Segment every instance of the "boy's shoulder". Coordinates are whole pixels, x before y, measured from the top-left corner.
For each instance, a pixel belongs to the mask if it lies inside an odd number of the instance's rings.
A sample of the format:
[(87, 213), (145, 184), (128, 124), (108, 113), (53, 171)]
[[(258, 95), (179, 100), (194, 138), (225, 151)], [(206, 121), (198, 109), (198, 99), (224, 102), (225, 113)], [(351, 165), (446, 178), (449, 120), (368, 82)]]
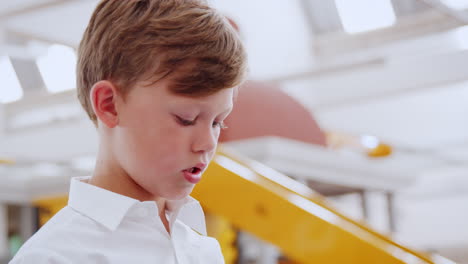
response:
[(50, 264), (54, 263), (67, 264), (71, 264), (72, 261), (59, 253), (54, 251), (47, 248), (34, 248), (17, 254), (8, 264), (27, 264), (31, 263), (38, 264)]
[(80, 242), (76, 240), (78, 234), (83, 234), (82, 221), (88, 221), (84, 218), (79, 216), (81, 215), (68, 206), (66, 206), (55, 215), (28, 240), (25, 243), (18, 252), (9, 264), (30, 263), (73, 263), (66, 256), (70, 256), (70, 252), (77, 250), (80, 246)]

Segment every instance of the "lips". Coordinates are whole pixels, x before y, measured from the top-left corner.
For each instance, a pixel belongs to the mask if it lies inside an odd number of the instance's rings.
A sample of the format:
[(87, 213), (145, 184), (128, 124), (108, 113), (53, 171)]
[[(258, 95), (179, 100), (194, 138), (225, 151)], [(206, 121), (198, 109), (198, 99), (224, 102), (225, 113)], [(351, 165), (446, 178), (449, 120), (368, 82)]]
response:
[(205, 164), (201, 163), (200, 163), (195, 166), (184, 170), (183, 169), (184, 178), (189, 182), (193, 184), (194, 184), (198, 183), (201, 179), (201, 175), (206, 166)]

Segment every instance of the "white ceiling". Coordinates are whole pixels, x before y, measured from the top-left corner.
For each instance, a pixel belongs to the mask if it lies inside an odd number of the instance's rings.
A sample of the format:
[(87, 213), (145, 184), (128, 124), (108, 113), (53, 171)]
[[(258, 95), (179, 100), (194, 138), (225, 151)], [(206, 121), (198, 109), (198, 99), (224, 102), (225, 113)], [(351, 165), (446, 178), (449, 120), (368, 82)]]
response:
[[(313, 44), (319, 42), (326, 33), (312, 34), (314, 26), (308, 19), (303, 0), (289, 1), (278, 0), (236, 1), (211, 0), (214, 5), (238, 22), (250, 56), (250, 70), (252, 78), (270, 80), (285, 78), (281, 83), (285, 90), (314, 112), (321, 125), (327, 130), (338, 130), (358, 134), (373, 134), (404, 150), (420, 150), (420, 154), (429, 149), (466, 162), (459, 154), (465, 154), (464, 149), (456, 149), (461, 144), (468, 145), (468, 108), (465, 102), (468, 98), (468, 85), (464, 81), (468, 76), (465, 72), (468, 56), (468, 30), (442, 31), (435, 23), (433, 32), (427, 30), (431, 26), (423, 25), (428, 33), (414, 37), (407, 31), (407, 38), (365, 48), (373, 39), (396, 35), (397, 29), (363, 34), (361, 42), (363, 48), (337, 56), (322, 57)], [(68, 45), (76, 48), (92, 11), (96, 4), (97, 0), (21, 0), (12, 5), (6, 2), (0, 2), (0, 31), (5, 35), (3, 45), (24, 45), (21, 40), (37, 40)], [(326, 23), (337, 28), (336, 13), (330, 13), (329, 19), (321, 22), (321, 28), (326, 28)], [(309, 4), (323, 5), (320, 1), (310, 0)], [(307, 77), (294, 78), (299, 73)], [(348, 36), (355, 42), (357, 36)], [(258, 19), (259, 9), (263, 19)], [(417, 29), (423, 26), (412, 26)], [(338, 44), (330, 42), (331, 46)], [(344, 67), (338, 66), (345, 63)]]
[(5, 1), (0, 2), (0, 16), (8, 15), (10, 13), (28, 8), (31, 6), (36, 5), (41, 5), (47, 3), (54, 2), (51, 0), (18, 0), (14, 2), (14, 6), (11, 2)]
[[(71, 0), (69, 1), (63, 1), (56, 5), (52, 5), (33, 11), (18, 14), (7, 18), (4, 22), (7, 32), (16, 33), (32, 38), (68, 45), (73, 47), (77, 47), (91, 14), (97, 2), (93, 0), (87, 0), (75, 1)], [(25, 1), (36, 4), (37, 1)], [(39, 2), (55, 2), (43, 0)]]
[(345, 130), (356, 133), (361, 133), (365, 132), (376, 135), (391, 142), (416, 149), (435, 148), (446, 150), (457, 143), (468, 145), (468, 82), (445, 85), (439, 89), (419, 91), (396, 96), (379, 98), (358, 104), (345, 106), (323, 111), (318, 111), (318, 117), (322, 124), (330, 129)]
[[(413, 15), (406, 6), (403, 22), (391, 28), (352, 36), (336, 31), (340, 25), (330, 1), (314, 0), (239, 0), (235, 1), (211, 0), (213, 4), (238, 23), (250, 57), (250, 73), (252, 79), (277, 80), (285, 90), (312, 111), (323, 128), (357, 134), (372, 134), (395, 146), (395, 155), (379, 161), (382, 166), (405, 168), (411, 175), (421, 176), (420, 184), (407, 191), (423, 196), (429, 193), (449, 193), (455, 190), (466, 192), (468, 168), (468, 63), (468, 28), (457, 28), (462, 23), (445, 12), (441, 13), (422, 5), (419, 0), (415, 5), (419, 12)], [(96, 4), (97, 0), (17, 0), (13, 1), (0, 1), (0, 56), (14, 49), (16, 55), (22, 52), (27, 53), (26, 45), (28, 40), (37, 40), (49, 43), (60, 43), (76, 48), (92, 11)], [(29, 98), (14, 105), (0, 108), (0, 155), (4, 155), (53, 160), (71, 158), (64, 153), (74, 148), (73, 154), (91, 155), (95, 150), (95, 133), (91, 123), (83, 118), (19, 133), (1, 134), (1, 128), (6, 125), (4, 116), (12, 108), (27, 108)], [(45, 104), (54, 100), (40, 97), (35, 100)], [(392, 0), (407, 4), (410, 0)]]

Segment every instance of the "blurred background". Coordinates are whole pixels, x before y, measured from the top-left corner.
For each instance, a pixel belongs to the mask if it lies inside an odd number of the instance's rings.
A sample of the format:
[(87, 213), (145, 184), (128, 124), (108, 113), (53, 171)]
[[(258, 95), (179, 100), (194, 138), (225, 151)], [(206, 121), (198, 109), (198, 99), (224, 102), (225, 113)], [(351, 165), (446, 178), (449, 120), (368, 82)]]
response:
[[(287, 197), (276, 187), (264, 192), (254, 190), (242, 206), (256, 208), (252, 214), (230, 214), (220, 205), (204, 204), (211, 194), (194, 194), (207, 209), (211, 229), (222, 245), (227, 263), (468, 263), (468, 21), (468, 0), (210, 0), (211, 4), (218, 8), (236, 24), (249, 54), (249, 81), (240, 89), (238, 105), (227, 123), (229, 127), (222, 136), (223, 157), (236, 164), (236, 160), (268, 182), (255, 181), (223, 165), (224, 159), (215, 160), (211, 174), (232, 174), (242, 179), (242, 189), (265, 190), (273, 183), (292, 193)], [(95, 129), (76, 100), (75, 83), (76, 49), (97, 0), (17, 0), (0, 2), (0, 259), (6, 264), (22, 243), (55, 212), (65, 204), (70, 177), (92, 174), (97, 144)], [(215, 188), (234, 188), (235, 184), (211, 183), (207, 176), (205, 184)], [(236, 208), (238, 197), (225, 198), (224, 207)], [(306, 198), (303, 203), (294, 202), (291, 195)], [(341, 256), (346, 260), (339, 262), (331, 258)], [(322, 211), (334, 217), (323, 217)], [(264, 224), (253, 224), (261, 218)]]

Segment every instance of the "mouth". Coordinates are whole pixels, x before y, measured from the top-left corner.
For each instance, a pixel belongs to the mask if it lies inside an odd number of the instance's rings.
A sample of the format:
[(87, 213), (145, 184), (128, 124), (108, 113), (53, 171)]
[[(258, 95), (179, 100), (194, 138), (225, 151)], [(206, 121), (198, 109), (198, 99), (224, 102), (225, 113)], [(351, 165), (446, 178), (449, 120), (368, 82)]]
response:
[(201, 171), (201, 169), (197, 167), (193, 167), (184, 171), (188, 171), (190, 173), (195, 174), (199, 174)]
[(200, 163), (193, 167), (183, 170), (184, 178), (189, 182), (193, 184), (194, 184), (198, 183), (201, 179), (201, 175), (206, 165)]

